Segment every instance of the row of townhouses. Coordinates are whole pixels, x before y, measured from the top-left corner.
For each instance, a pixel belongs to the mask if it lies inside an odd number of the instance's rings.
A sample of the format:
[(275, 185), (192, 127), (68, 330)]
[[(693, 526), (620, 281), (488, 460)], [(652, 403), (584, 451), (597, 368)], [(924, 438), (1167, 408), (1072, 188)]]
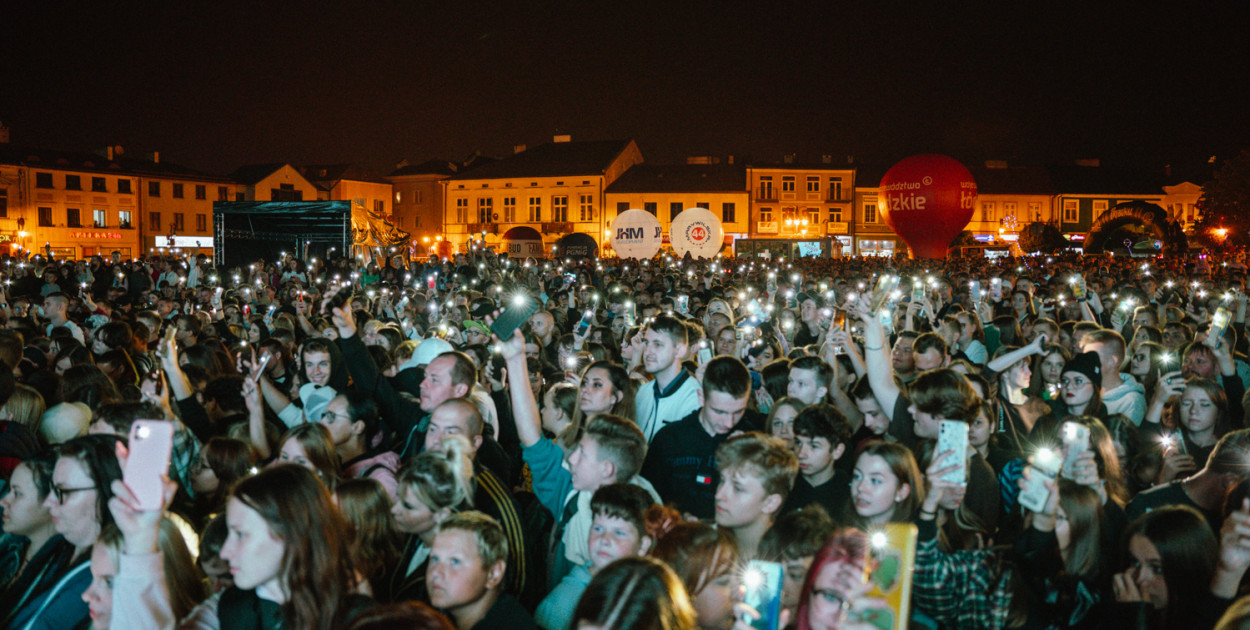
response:
[[(126, 258), (169, 249), (212, 252), (214, 201), (351, 200), (354, 207), (376, 211), (412, 235), (412, 255), (466, 250), (470, 239), (504, 251), (518, 241), (545, 253), (569, 234), (605, 246), (614, 217), (628, 209), (643, 209), (655, 215), (664, 229), (685, 209), (702, 206), (722, 218), (726, 244), (738, 248), (762, 245), (837, 249), (847, 255), (888, 255), (905, 247), (878, 214), (876, 187), (886, 169), (826, 156), (807, 162), (791, 157), (771, 164), (713, 157), (689, 158), (685, 164), (647, 164), (635, 141), (577, 141), (560, 135), (534, 148), (518, 145), (508, 157), (400, 164), (388, 175), (377, 177), (352, 164), (295, 165), (279, 163), (244, 166), (221, 177), (162, 161), (157, 153), (132, 158), (117, 146), (90, 153), (47, 150), (0, 143), (0, 246), (45, 251), (67, 258), (119, 251)], [(1012, 166), (998, 161), (969, 166), (978, 184), (979, 198), (969, 229), (980, 241), (1010, 240), (1030, 222), (1053, 222), (1078, 245), (1094, 219), (1121, 201), (1142, 200), (1161, 205), (1188, 229), (1197, 218), (1198, 184), (1161, 171), (1154, 175), (1108, 169), (1091, 160), (1068, 165), (1045, 167)]]

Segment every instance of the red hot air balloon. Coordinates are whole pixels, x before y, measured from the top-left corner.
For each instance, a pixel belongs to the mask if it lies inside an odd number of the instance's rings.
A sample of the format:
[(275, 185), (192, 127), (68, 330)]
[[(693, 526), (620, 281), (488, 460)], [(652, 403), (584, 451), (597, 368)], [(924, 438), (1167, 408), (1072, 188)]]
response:
[(969, 222), (973, 214), (977, 193), (977, 186), (970, 172), (959, 162), (947, 156), (936, 154), (920, 154), (903, 159), (888, 170), (880, 182), (878, 201), (879, 212), (894, 231), (910, 246), (914, 258), (945, 258), (950, 243)]

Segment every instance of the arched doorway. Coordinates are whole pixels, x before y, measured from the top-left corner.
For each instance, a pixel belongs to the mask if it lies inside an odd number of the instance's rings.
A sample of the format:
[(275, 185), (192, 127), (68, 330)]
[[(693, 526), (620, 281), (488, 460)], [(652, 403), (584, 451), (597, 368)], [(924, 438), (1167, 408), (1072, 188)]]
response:
[(1174, 221), (1169, 220), (1166, 211), (1158, 205), (1142, 201), (1129, 201), (1117, 204), (1108, 210), (1092, 224), (1085, 241), (1084, 252), (1088, 254), (1096, 254), (1120, 247), (1119, 243), (1111, 242), (1111, 237), (1119, 228), (1131, 226), (1140, 226), (1148, 233), (1153, 233), (1155, 239), (1161, 242), (1161, 252), (1165, 255), (1184, 255), (1188, 250), (1187, 239), (1181, 227)]

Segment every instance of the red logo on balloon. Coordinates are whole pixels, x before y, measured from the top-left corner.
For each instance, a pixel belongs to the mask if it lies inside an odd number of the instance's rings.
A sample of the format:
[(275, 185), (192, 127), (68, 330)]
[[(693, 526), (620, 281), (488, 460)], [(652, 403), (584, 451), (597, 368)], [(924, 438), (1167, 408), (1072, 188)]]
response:
[(879, 189), (878, 208), (882, 216), (899, 237), (908, 243), (915, 258), (944, 258), (951, 241), (967, 224), (972, 217), (978, 187), (971, 174), (961, 163), (947, 156), (932, 154), (923, 154), (907, 158), (894, 165), (881, 180)]
[(696, 226), (691, 230), (691, 234), (692, 240), (697, 241), (702, 241), (707, 239), (708, 235), (706, 228), (702, 226)]

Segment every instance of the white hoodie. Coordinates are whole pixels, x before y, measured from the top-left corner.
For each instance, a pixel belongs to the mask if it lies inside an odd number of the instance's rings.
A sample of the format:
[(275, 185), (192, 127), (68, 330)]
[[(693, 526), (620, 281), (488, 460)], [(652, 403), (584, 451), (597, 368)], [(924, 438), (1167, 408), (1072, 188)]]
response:
[(1144, 419), (1147, 407), (1144, 387), (1130, 374), (1121, 372), (1120, 376), (1123, 380), (1121, 385), (1102, 393), (1102, 400), (1110, 414), (1121, 414), (1129, 418), (1136, 426), (1140, 426)]

